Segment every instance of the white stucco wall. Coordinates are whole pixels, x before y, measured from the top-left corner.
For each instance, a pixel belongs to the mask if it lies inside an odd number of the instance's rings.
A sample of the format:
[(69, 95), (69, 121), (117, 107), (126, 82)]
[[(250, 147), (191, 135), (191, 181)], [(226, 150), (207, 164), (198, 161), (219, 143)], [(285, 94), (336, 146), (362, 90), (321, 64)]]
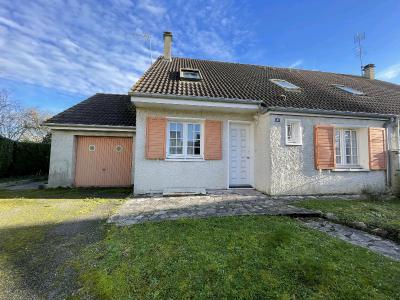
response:
[(132, 184), (134, 180), (134, 166), (135, 158), (134, 160), (135, 146), (135, 134), (128, 132), (114, 132), (100, 131), (56, 130), (52, 130), (52, 137), (48, 185), (50, 187), (73, 186), (74, 182), (75, 173), (76, 141), (75, 137), (80, 135), (87, 136), (122, 136), (133, 137), (132, 170)]
[[(270, 165), (269, 176), (267, 176), (267, 193), (275, 195), (299, 195), (316, 194), (359, 193), (366, 187), (381, 190), (385, 189), (385, 171), (372, 171), (360, 172), (342, 171), (338, 172), (325, 170), (321, 171), (316, 170), (314, 164), (314, 139), (313, 135), (314, 125), (321, 124), (333, 124), (338, 126), (357, 127), (383, 127), (383, 121), (351, 119), (294, 116), (276, 115), (269, 115), (267, 123), (269, 124), (270, 128), (268, 139), (270, 146)], [(285, 119), (293, 119), (300, 120), (303, 128), (303, 144), (300, 146), (285, 146)], [(367, 142), (365, 139), (360, 139), (360, 151), (364, 156), (368, 155)], [(276, 122), (276, 118), (280, 118), (280, 122)]]
[(254, 135), (255, 135), (254, 157), (255, 161), (254, 166), (255, 188), (261, 192), (268, 193), (269, 189), (270, 181), (270, 172), (269, 172), (271, 160), (270, 150), (269, 135), (270, 128), (269, 119), (266, 114), (259, 114), (255, 119), (255, 131)]
[[(185, 111), (165, 110), (153, 108), (151, 110), (144, 108), (136, 108), (136, 148), (135, 177), (134, 188), (135, 194), (152, 193), (159, 193), (166, 189), (189, 189), (194, 188), (223, 189), (227, 188), (228, 180), (228, 120), (253, 121), (253, 115), (204, 111)], [(218, 120), (223, 121), (223, 147), (222, 160), (186, 161), (148, 160), (145, 157), (146, 119), (149, 115), (154, 116), (177, 117), (184, 119), (187, 118), (194, 118)]]

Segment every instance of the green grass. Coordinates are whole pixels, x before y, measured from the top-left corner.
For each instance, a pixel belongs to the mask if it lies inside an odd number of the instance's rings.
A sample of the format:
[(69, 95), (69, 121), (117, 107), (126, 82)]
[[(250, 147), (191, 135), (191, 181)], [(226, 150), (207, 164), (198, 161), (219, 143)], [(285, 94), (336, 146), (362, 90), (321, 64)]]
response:
[[(91, 242), (97, 241), (101, 237), (106, 219), (121, 202), (121, 198), (125, 198), (131, 191), (127, 189), (51, 189), (45, 190), (10, 191), (0, 189), (0, 299), (26, 299), (34, 295), (38, 298), (46, 298), (45, 295), (53, 290), (63, 290), (55, 286), (67, 286), (73, 282), (71, 272), (61, 271), (69, 269), (68, 260), (74, 257)], [(98, 198), (102, 195), (108, 198)]]
[(180, 299), (184, 298), (311, 299), (385, 299), (400, 298), (400, 263), (333, 238), (320, 232), (309, 229), (296, 220), (282, 217), (234, 217), (184, 220), (142, 224), (126, 227), (119, 227), (105, 224), (106, 219), (132, 190), (129, 189), (50, 189), (46, 190), (14, 191), (0, 190), (0, 299), (52, 298), (97, 299)]
[(80, 258), (76, 260), (75, 267), (80, 270), (80, 297), (90, 296), (100, 299), (153, 299), (234, 299), (238, 298), (251, 299), (387, 299), (400, 298), (400, 291), (397, 286), (400, 281), (400, 264), (384, 257), (335, 239), (322, 233), (305, 228), (298, 221), (282, 217), (256, 216), (258, 217), (233, 217), (192, 220), (169, 221), (158, 223), (149, 223), (119, 228), (110, 226), (103, 240), (88, 247)]
[(400, 241), (400, 202), (399, 198), (394, 200), (381, 201), (351, 200), (308, 200), (294, 203), (294, 205), (315, 210), (319, 210), (325, 213), (331, 212), (337, 217), (339, 222), (351, 226), (353, 222), (364, 222), (368, 227), (368, 232), (376, 228), (381, 228), (389, 232), (388, 237), (396, 241)]

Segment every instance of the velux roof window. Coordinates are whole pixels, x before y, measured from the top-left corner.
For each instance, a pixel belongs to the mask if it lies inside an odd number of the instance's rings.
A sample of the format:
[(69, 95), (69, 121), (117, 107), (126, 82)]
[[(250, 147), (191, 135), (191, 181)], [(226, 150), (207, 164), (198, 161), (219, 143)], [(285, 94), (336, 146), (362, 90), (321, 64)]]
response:
[(336, 84), (332, 85), (342, 90), (355, 95), (364, 95), (364, 93), (360, 91), (353, 88), (338, 84)]
[(201, 76), (200, 72), (198, 69), (194, 69), (182, 68), (180, 71), (180, 79), (186, 80), (199, 81), (202, 79)]
[(296, 91), (294, 90), (299, 90), (301, 89), (297, 86), (285, 80), (279, 79), (270, 79), (270, 81), (279, 86), (287, 90), (291, 90)]

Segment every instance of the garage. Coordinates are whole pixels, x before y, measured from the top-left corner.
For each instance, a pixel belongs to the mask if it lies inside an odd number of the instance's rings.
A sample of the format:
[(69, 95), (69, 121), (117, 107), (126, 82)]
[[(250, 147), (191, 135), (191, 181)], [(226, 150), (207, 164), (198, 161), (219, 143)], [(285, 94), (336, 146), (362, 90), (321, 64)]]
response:
[(75, 178), (75, 186), (80, 187), (88, 187), (92, 186), (101, 187), (122, 187), (132, 185), (132, 149), (133, 139), (130, 137), (76, 136), (76, 155)]

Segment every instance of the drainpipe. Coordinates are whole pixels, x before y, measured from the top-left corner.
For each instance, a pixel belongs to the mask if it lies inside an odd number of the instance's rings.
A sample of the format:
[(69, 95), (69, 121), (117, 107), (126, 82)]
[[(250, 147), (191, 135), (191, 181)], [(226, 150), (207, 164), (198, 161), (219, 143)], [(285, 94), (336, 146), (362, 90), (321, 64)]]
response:
[(395, 128), (396, 120), (397, 122), (397, 127), (399, 123), (399, 122), (398, 118), (391, 118), (385, 122), (383, 126), (386, 130), (385, 129), (386, 135), (386, 148), (385, 150), (387, 154), (386, 157), (387, 157), (387, 161), (386, 180), (386, 184), (387, 186), (391, 186), (392, 162), (392, 161), (389, 144), (392, 142), (389, 139), (389, 135), (388, 128), (392, 125), (393, 128)]

